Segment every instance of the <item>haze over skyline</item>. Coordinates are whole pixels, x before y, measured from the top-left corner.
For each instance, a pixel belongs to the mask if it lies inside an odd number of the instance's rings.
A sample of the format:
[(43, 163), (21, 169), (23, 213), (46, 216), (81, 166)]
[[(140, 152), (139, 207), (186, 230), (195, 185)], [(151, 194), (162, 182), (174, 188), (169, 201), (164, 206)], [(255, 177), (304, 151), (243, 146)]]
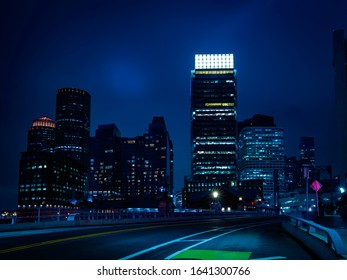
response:
[(190, 173), (190, 71), (194, 69), (194, 55), (198, 53), (233, 53), (237, 70), (238, 122), (258, 114), (273, 116), (277, 125), (284, 128), (286, 151), (287, 156), (298, 156), (300, 136), (312, 136), (316, 139), (316, 165), (336, 165), (334, 73), (332, 63), (332, 33), (334, 29), (347, 28), (347, 3), (343, 1), (242, 1), (124, 1), (68, 0), (52, 1), (33, 1), (15, 0), (0, 3), (0, 35), (3, 43), (0, 48), (1, 71), (0, 76), (0, 118), (2, 125), (1, 149), (0, 204), (0, 209), (16, 207), (20, 153), (26, 150), (27, 132), (33, 120), (45, 115), (55, 120), (55, 93), (58, 88), (75, 86), (91, 93), (91, 136), (99, 124), (115, 123), (125, 138), (144, 134), (153, 116), (163, 116), (174, 146), (175, 191), (183, 188), (183, 178)]

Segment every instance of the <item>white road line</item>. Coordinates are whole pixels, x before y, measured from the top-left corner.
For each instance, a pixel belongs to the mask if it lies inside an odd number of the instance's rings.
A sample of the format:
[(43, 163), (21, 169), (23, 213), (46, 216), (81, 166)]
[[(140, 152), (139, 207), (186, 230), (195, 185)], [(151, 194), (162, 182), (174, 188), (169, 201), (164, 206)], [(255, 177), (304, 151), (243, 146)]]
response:
[(254, 227), (260, 226), (266, 224), (270, 224), (274, 222), (272, 222), (268, 223), (267, 221), (266, 223), (264, 223), (253, 225), (248, 226), (232, 230), (216, 236), (210, 238), (193, 245), (187, 247), (172, 254), (163, 259), (168, 260), (169, 260), (176, 256), (177, 255), (183, 252), (200, 245), (215, 239), (228, 234), (231, 233), (242, 230), (247, 229)]
[(205, 240), (206, 239), (189, 239), (187, 240), (181, 240), (176, 242), (197, 242)]
[(225, 235), (236, 231), (240, 230), (242, 229), (235, 229), (231, 231), (229, 231), (224, 233), (210, 238), (195, 244), (185, 248), (172, 254), (165, 258), (165, 260), (167, 260), (171, 259), (177, 255), (192, 248), (200, 245), (207, 242)]
[(270, 260), (283, 259), (287, 259), (287, 257), (279, 256), (274, 256), (272, 257), (261, 258), (251, 259), (252, 260)]
[[(230, 228), (230, 226), (228, 227), (223, 227), (196, 233), (191, 235), (186, 236), (163, 243), (157, 245), (140, 251), (124, 257), (123, 257), (118, 260), (128, 260), (135, 257), (149, 252), (168, 245), (175, 243), (184, 241), (184, 239), (190, 238), (196, 236), (201, 235), (206, 233), (218, 231), (222, 229), (226, 229)], [(169, 259), (182, 252), (194, 247), (222, 236), (230, 233), (254, 227), (261, 226), (267, 224), (271, 224), (276, 222), (267, 222), (265, 223), (258, 223), (244, 227), (225, 232), (224, 233), (202, 241), (177, 252), (165, 258), (165, 259)]]
[(173, 243), (182, 241), (184, 239), (193, 237), (199, 235), (215, 231), (219, 230), (217, 229), (214, 229), (206, 231), (196, 233), (191, 235), (186, 236), (173, 240), (163, 243), (157, 245), (141, 251), (135, 253), (124, 257), (119, 259), (120, 260), (127, 260), (142, 254), (152, 251), (161, 247), (169, 245)]

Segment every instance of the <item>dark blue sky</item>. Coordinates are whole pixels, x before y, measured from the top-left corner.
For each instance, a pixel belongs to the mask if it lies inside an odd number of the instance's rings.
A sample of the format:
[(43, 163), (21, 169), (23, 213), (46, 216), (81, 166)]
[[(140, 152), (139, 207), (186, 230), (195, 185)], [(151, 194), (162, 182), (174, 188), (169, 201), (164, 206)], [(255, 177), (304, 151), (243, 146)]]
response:
[(332, 30), (347, 27), (347, 2), (334, 0), (328, 1), (245, 0), (133, 1), (65, 0), (25, 1), (12, 0), (0, 2), (0, 113), (1, 129), (0, 208), (15, 208), (17, 201), (17, 188), (20, 153), (26, 150), (27, 132), (33, 120), (44, 115), (55, 119), (55, 91), (61, 87), (76, 87), (87, 90), (92, 95), (91, 124), (92, 136), (99, 124), (115, 123), (125, 137), (142, 135), (155, 114), (164, 116), (174, 146), (175, 164), (175, 186), (178, 191), (183, 185), (183, 176), (189, 173), (190, 160), (189, 144), (190, 122), (189, 110), (190, 92), (190, 72), (194, 67), (194, 53), (233, 53), (238, 82), (238, 121), (244, 120), (258, 113), (273, 116), (277, 125), (284, 128), (287, 156), (297, 156), (300, 136), (314, 136), (316, 143), (316, 162), (320, 165), (335, 165), (335, 137), (334, 90), (332, 60)]

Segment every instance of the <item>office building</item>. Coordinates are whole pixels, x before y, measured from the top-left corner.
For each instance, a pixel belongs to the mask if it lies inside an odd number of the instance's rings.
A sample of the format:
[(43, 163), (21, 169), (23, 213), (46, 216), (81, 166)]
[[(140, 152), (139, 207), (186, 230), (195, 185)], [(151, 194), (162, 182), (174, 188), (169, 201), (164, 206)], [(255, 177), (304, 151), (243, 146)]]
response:
[(79, 201), (83, 200), (84, 196), (84, 191), (85, 177), (83, 172), (81, 172), (81, 166), (73, 162), (68, 161), (66, 157), (58, 154), (43, 152), (23, 152), (20, 163), (19, 189), (18, 204), (21, 208), (37, 206), (62, 207), (73, 207)]
[(336, 106), (337, 128), (337, 148), (336, 152), (338, 159), (337, 174), (340, 178), (340, 184), (346, 187), (347, 161), (347, 109), (346, 111), (347, 103), (347, 41), (344, 34), (344, 30), (340, 29), (333, 32), (333, 63), (335, 78), (335, 86)]
[(55, 121), (45, 116), (35, 120), (32, 125), (28, 130), (27, 145), (27, 151), (47, 151), (52, 152), (55, 144)]
[(191, 174), (190, 179), (186, 181), (183, 193), (183, 204), (189, 205), (188, 201), (201, 196), (199, 193), (208, 193), (215, 188), (228, 190), (237, 187), (236, 150), (236, 130), (237, 126), (236, 119), (237, 104), (236, 79), (236, 70), (234, 67), (234, 59), (233, 54), (197, 54), (195, 57), (195, 69), (191, 71)]
[(165, 122), (163, 117), (154, 117), (148, 128), (148, 133), (132, 138), (122, 138), (121, 154), (122, 186), (121, 192), (124, 198), (128, 201), (142, 200), (144, 204), (146, 200), (153, 200), (164, 193), (172, 195), (174, 183), (173, 178), (173, 145), (168, 133)]
[(48, 187), (52, 172), (46, 171), (51, 168), (52, 151), (54, 151), (55, 135), (55, 122), (49, 118), (44, 116), (38, 119), (34, 120), (32, 126), (29, 128), (27, 136), (27, 147), (26, 152), (22, 152), (19, 167), (19, 182), (18, 201), (18, 205), (22, 206), (35, 205), (45, 205), (49, 196), (47, 193), (49, 187)]
[(37, 206), (54, 207), (73, 207), (79, 202), (84, 200), (88, 186), (89, 145), (90, 109), (90, 95), (85, 91), (72, 88), (58, 89), (56, 96), (56, 122), (44, 116), (34, 121), (28, 132), (28, 140), (27, 151), (21, 154), (19, 178), (18, 204), (21, 208)]
[(257, 179), (263, 179), (263, 189), (264, 199), (272, 204), (276, 204), (273, 197), (278, 196), (279, 192), (284, 190), (285, 183), (284, 170), (285, 163), (284, 142), (284, 138), (283, 129), (275, 126), (274, 123), (269, 126), (260, 126), (263, 124), (254, 122), (251, 126), (244, 126), (242, 130), (239, 134), (239, 159), (238, 157), (239, 179), (242, 181)]
[(90, 130), (90, 94), (84, 90), (73, 88), (62, 88), (57, 90), (56, 97), (56, 151), (60, 151), (65, 155), (77, 161), (83, 166), (87, 168), (89, 164), (89, 152)]
[(231, 187), (235, 186), (236, 180), (236, 80), (232, 54), (213, 54), (209, 55), (195, 55), (195, 69), (191, 74), (191, 142), (192, 164), (192, 175), (193, 181), (210, 182), (226, 182)]
[(300, 158), (301, 162), (306, 163), (313, 167), (314, 167), (315, 163), (315, 150), (314, 137), (309, 137), (305, 136), (300, 138), (299, 151), (300, 149)]
[(90, 94), (85, 90), (74, 88), (59, 88), (56, 93), (56, 142), (55, 151), (68, 158), (70, 162), (74, 161), (81, 166), (80, 170), (83, 184), (83, 188), (86, 196), (89, 186), (89, 178), (88, 174), (89, 170), (90, 128), (90, 116), (91, 104), (90, 106), (91, 99)]
[(91, 137), (90, 146), (90, 157), (89, 190), (89, 195), (94, 198), (103, 199), (119, 199), (121, 191), (121, 135), (119, 130), (115, 124), (111, 124), (107, 125), (99, 125), (97, 129), (94, 137)]
[(304, 187), (302, 180), (302, 174), (301, 161), (297, 159), (298, 158), (294, 156), (292, 157), (285, 157), (285, 166), (284, 170), (285, 176), (285, 188), (284, 188), (286, 192), (303, 191), (303, 187)]
[(43, 117), (34, 121), (28, 132), (28, 138), (27, 151), (21, 153), (21, 157), (19, 167), (19, 179), (18, 206), (22, 209), (36, 207), (72, 207), (78, 200), (82, 200), (84, 196), (84, 185), (86, 184), (85, 171), (78, 162), (72, 161), (67, 157), (61, 153), (54, 151), (55, 122), (47, 117)]

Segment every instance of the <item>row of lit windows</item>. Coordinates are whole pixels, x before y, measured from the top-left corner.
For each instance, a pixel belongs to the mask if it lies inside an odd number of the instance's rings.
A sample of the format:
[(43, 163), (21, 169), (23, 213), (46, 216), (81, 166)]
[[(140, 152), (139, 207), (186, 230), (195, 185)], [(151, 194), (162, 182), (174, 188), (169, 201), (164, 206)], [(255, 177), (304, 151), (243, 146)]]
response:
[(195, 152), (198, 154), (214, 155), (216, 154), (221, 155), (233, 154), (237, 154), (236, 153), (235, 151), (199, 151), (199, 150)]
[[(57, 125), (61, 122), (67, 122), (71, 123), (75, 122), (82, 123), (83, 125), (84, 121), (78, 119), (66, 118), (60, 118), (60, 119), (56, 121)], [(64, 107), (66, 106), (62, 106), (63, 111), (65, 109)], [(80, 125), (76, 126), (79, 127), (80, 127)], [(72, 126), (71, 124), (70, 126)]]
[(32, 191), (30, 192), (37, 191), (45, 191), (48, 189), (46, 188), (32, 188), (30, 189), (21, 189), (18, 191), (23, 192), (27, 192)]
[(235, 145), (235, 142), (233, 141), (226, 141), (228, 142), (222, 141), (196, 141), (196, 145)]
[(255, 141), (254, 142), (250, 142), (242, 143), (242, 142), (238, 145), (241, 147), (248, 150), (255, 150), (259, 151), (262, 150), (266, 151), (271, 150), (284, 150), (284, 146), (283, 143), (262, 142), (261, 142)]
[(47, 168), (47, 165), (32, 165), (34, 166), (30, 166), (26, 168), (27, 170), (32, 169), (32, 170), (35, 169), (40, 169), (45, 168), (43, 169)]
[(198, 165), (200, 166), (195, 166), (195, 169), (200, 170), (222, 170), (231, 169), (235, 169), (235, 166), (219, 166), (203, 165)]
[(205, 103), (205, 107), (232, 107), (236, 104), (230, 102), (228, 103), (224, 102), (226, 103), (222, 103), (218, 102), (219, 103)]
[[(45, 200), (47, 198), (45, 197), (29, 197), (31, 198), (27, 197), (25, 197), (21, 199), (25, 201), (31, 200)], [(45, 202), (43, 201), (42, 204), (45, 204)]]
[(234, 83), (234, 81), (229, 79), (228, 80), (222, 79), (218, 79), (220, 80), (206, 80), (198, 81), (204, 84), (211, 84), (226, 83)]
[(56, 149), (59, 150), (63, 150), (70, 151), (68, 150), (77, 151), (82, 151), (83, 148), (79, 146), (73, 146), (66, 145), (62, 146), (57, 146)]
[(243, 152), (242, 152), (238, 155), (240, 155), (240, 159), (244, 159), (246, 160), (251, 159), (255, 159), (264, 160), (262, 159), (275, 160), (273, 159), (280, 157), (282, 161), (285, 154), (283, 152), (279, 151), (260, 152), (252, 150), (249, 151)]
[(199, 140), (235, 140), (235, 136), (198, 136), (194, 139)]
[(261, 164), (268, 163), (279, 163), (284, 164), (284, 155), (280, 155), (278, 154), (271, 157), (259, 157), (252, 155), (239, 156), (239, 162), (242, 163), (248, 164), (253, 163), (257, 163)]
[(232, 70), (206, 70), (208, 71), (200, 70), (195, 70), (194, 73), (196, 75), (221, 75), (234, 74), (234, 71)]
[(231, 171), (196, 171), (195, 174), (200, 175), (207, 175), (212, 174), (217, 175), (232, 174), (236, 172)]
[(27, 185), (22, 184), (21, 183), (20, 188), (24, 188), (37, 187), (43, 187), (41, 186), (45, 187), (48, 185), (44, 183), (43, 184), (39, 183), (35, 184), (25, 184)]
[(197, 113), (199, 114), (195, 114), (194, 116), (199, 117), (213, 117), (228, 116), (233, 116), (236, 114), (234, 113)]
[(197, 183), (188, 183), (188, 187), (194, 187), (192, 186), (197, 187), (221, 187), (222, 185), (222, 183), (220, 182), (201, 182)]
[(194, 113), (198, 113), (203, 112), (203, 113), (208, 112), (232, 112), (235, 110), (232, 108), (215, 108), (211, 109), (199, 108), (200, 109), (196, 109), (193, 113), (194, 115)]

